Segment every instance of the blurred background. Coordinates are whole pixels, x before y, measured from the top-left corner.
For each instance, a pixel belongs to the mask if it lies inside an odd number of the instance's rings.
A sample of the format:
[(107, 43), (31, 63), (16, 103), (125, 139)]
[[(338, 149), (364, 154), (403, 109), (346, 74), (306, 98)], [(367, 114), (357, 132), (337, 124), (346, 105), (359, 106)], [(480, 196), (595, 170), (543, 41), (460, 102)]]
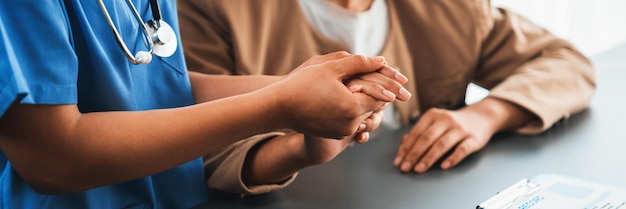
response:
[(589, 56), (592, 56), (622, 44), (626, 43), (626, 0), (492, 0), (494, 6), (507, 8), (516, 12), (529, 19), (537, 24), (546, 28), (554, 34), (573, 43), (584, 53)]
[[(581, 51), (586, 55), (592, 58), (595, 56), (619, 46), (626, 45), (626, 0), (491, 0), (494, 6), (506, 8), (515, 12), (525, 17), (535, 23), (547, 29), (552, 33), (572, 43)], [(484, 97), (489, 92), (479, 87), (470, 84), (466, 101), (469, 104), (478, 101)], [(626, 59), (626, 53), (623, 58)]]

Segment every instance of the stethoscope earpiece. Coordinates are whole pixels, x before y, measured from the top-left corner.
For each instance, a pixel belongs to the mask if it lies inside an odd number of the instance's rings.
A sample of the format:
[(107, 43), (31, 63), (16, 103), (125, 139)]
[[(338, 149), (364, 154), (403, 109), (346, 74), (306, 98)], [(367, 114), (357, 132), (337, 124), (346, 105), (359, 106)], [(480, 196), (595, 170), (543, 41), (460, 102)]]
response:
[(135, 56), (136, 63), (134, 64), (148, 64), (150, 63), (152, 59), (152, 55), (150, 52), (146, 51), (139, 51)]

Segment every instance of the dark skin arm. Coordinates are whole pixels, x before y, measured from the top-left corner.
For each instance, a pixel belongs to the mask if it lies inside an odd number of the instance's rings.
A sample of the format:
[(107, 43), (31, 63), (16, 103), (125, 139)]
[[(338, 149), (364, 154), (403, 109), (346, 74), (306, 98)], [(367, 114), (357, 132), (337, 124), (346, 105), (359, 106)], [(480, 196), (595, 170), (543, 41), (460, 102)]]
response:
[[(35, 105), (13, 104), (0, 120), (0, 145), (17, 172), (26, 182), (39, 192), (53, 194), (77, 192), (105, 185), (113, 184), (146, 176), (166, 170), (206, 154), (233, 142), (257, 134), (287, 128), (325, 137), (340, 138), (354, 134), (362, 122), (385, 103), (361, 93), (353, 93), (344, 86), (343, 80), (357, 74), (377, 71), (383, 64), (384, 60), (353, 56), (306, 67), (278, 82), (256, 91), (187, 107), (144, 111), (80, 113), (76, 105)], [(314, 80), (319, 85), (311, 89), (306, 84)], [(304, 90), (320, 96), (313, 98), (305, 96)], [(194, 89), (195, 94), (206, 90)]]

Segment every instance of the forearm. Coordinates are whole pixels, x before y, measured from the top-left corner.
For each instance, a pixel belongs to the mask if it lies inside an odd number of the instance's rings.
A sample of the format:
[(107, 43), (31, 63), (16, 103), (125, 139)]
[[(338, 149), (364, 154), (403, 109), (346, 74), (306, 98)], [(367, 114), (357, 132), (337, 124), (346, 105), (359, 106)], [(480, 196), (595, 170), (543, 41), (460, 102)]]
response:
[[(105, 112), (81, 114), (74, 105), (50, 106), (14, 105), (0, 121), (0, 143), (5, 154), (23, 178), (42, 191), (55, 193), (60, 192), (73, 192), (121, 182), (157, 173), (179, 165), (243, 138), (281, 128), (280, 124), (274, 124), (275, 119), (274, 106), (270, 95), (248, 94), (183, 108), (134, 112)], [(58, 111), (49, 111), (49, 108), (62, 108)], [(28, 113), (20, 116), (15, 112)], [(267, 122), (258, 123), (259, 119)]]
[(261, 75), (247, 76), (239, 75), (241, 76), (223, 75), (209, 75), (190, 71), (189, 75), (196, 103), (201, 103), (218, 99), (246, 93), (254, 91), (274, 83), (284, 78), (284, 76), (273, 76)]
[(581, 56), (575, 51), (568, 49), (562, 48), (560, 49), (552, 50), (542, 53), (540, 57), (526, 62), (518, 67), (515, 72), (491, 89), (489, 95), (494, 98), (497, 98), (517, 104), (530, 112), (536, 116), (535, 120), (520, 129), (515, 131), (521, 133), (534, 134), (539, 133), (549, 128), (555, 123), (562, 119), (566, 118), (587, 108), (595, 91), (596, 85), (595, 73), (593, 67)]
[(482, 122), (489, 126), (492, 133), (497, 133), (495, 132), (513, 130), (522, 126), (535, 117), (533, 114), (521, 107), (509, 102), (496, 98), (488, 97), (474, 104), (468, 106), (458, 111), (465, 112), (469, 114), (476, 114), (485, 120), (481, 121), (476, 122)]
[(304, 149), (304, 142), (303, 135), (298, 133), (292, 133), (283, 136), (279, 136), (268, 140), (258, 145), (249, 152), (242, 172), (242, 180), (247, 185), (260, 185), (280, 183), (303, 168), (310, 166), (315, 164), (305, 160), (306, 152)]

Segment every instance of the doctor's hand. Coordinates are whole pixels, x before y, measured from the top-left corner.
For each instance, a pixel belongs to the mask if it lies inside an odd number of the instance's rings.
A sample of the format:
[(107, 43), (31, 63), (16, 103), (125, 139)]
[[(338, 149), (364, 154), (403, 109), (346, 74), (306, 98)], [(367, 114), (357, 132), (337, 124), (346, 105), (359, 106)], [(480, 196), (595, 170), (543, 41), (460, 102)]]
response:
[[(377, 81), (373, 79), (350, 82), (355, 78), (368, 73), (377, 73), (386, 61), (381, 57), (367, 57), (359, 55), (351, 55), (349, 56), (301, 66), (282, 80), (266, 88), (273, 92), (272, 97), (277, 98), (278, 109), (282, 112), (280, 121), (284, 122), (284, 127), (292, 129), (300, 133), (328, 138), (341, 138), (352, 135), (358, 130), (359, 125), (375, 111), (379, 109), (388, 102), (394, 101), (397, 95), (407, 95), (400, 92), (406, 91), (399, 82), (389, 79)], [(319, 60), (328, 56), (324, 55), (313, 58)], [(354, 84), (351, 88), (345, 87), (346, 83)], [(378, 98), (368, 95), (379, 93)], [(368, 85), (373, 82), (381, 82), (374, 85)], [(393, 72), (393, 76), (397, 77), (397, 72)], [(386, 72), (392, 72), (388, 68)]]
[[(394, 98), (402, 101), (406, 101), (411, 98), (411, 93), (401, 86), (408, 82), (408, 78), (394, 68), (387, 66), (386, 60), (381, 67), (375, 71), (366, 73), (357, 74), (350, 76), (343, 80), (343, 82), (352, 92), (361, 92), (369, 95), (378, 100), (389, 102), (393, 102)], [(315, 56), (306, 61), (290, 73), (298, 72), (299, 70), (308, 66), (320, 64), (329, 61), (355, 56), (343, 51), (335, 52), (324, 55)], [(385, 89), (390, 86), (394, 87), (391, 89)], [(393, 91), (397, 89), (397, 93)]]
[(452, 151), (450, 155), (443, 160), (440, 167), (445, 170), (455, 166), (469, 155), (483, 148), (497, 131), (511, 130), (519, 127), (531, 119), (532, 115), (524, 109), (504, 101), (493, 98), (487, 98), (479, 102), (456, 111), (443, 109), (433, 108), (424, 113), (410, 132), (403, 136), (401, 144), (393, 163), (404, 172), (412, 172), (423, 173), (448, 152)]

